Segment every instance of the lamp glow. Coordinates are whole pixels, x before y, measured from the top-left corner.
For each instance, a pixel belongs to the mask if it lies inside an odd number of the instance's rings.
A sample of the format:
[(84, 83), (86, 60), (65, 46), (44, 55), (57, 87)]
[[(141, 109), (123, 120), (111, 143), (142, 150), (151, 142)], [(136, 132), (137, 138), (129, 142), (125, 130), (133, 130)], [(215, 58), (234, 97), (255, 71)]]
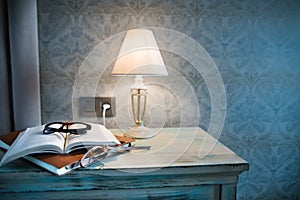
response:
[(132, 29), (127, 32), (124, 39), (117, 59), (115, 63), (112, 71), (112, 75), (131, 76), (136, 76), (135, 82), (131, 87), (131, 98), (132, 110), (134, 119), (136, 126), (129, 129), (125, 134), (126, 136), (134, 138), (148, 138), (153, 137), (155, 133), (148, 128), (144, 126), (144, 121), (143, 123), (146, 108), (147, 96), (147, 88), (143, 81), (143, 76), (167, 76), (168, 74), (163, 60), (154, 36), (151, 30), (145, 29)]

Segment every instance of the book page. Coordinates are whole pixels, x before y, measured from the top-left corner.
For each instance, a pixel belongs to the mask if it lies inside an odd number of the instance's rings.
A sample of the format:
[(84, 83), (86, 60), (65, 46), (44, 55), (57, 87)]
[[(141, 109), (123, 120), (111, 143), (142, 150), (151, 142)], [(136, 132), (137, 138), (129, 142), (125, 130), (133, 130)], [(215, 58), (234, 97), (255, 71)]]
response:
[(3, 157), (1, 161), (1, 165), (11, 161), (29, 154), (36, 153), (42, 153), (46, 152), (51, 153), (62, 153), (64, 144), (64, 137), (60, 133), (44, 134), (43, 133), (44, 126), (39, 126), (35, 127), (29, 128), (23, 132), (19, 134), (19, 135), (12, 145)]
[(85, 134), (77, 135), (72, 134), (68, 136), (68, 138), (66, 146), (66, 151), (69, 152), (75, 150), (75, 149), (84, 148), (84, 146), (89, 147), (99, 145), (113, 145), (120, 144), (119, 140), (106, 128), (102, 125), (98, 124), (89, 123), (91, 126), (91, 130), (88, 130)]

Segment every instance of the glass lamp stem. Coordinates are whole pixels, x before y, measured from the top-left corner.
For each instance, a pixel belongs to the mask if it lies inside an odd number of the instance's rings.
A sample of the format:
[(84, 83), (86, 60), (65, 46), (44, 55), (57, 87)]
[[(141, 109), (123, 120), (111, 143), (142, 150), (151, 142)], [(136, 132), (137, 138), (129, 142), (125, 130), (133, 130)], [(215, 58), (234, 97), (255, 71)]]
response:
[(142, 77), (138, 77), (135, 79), (135, 83), (134, 85), (131, 89), (131, 97), (132, 109), (134, 120), (137, 126), (142, 126), (145, 124), (143, 123), (146, 107), (146, 101), (147, 93), (147, 89), (143, 83), (143, 79)]

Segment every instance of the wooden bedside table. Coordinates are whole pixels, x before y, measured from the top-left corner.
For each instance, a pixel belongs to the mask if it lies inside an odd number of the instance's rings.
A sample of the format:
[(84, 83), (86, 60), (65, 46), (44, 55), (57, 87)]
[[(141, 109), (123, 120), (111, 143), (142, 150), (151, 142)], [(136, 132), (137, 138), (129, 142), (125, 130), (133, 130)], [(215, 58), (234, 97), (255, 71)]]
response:
[[(88, 168), (74, 171), (72, 173), (61, 176), (56, 176), (24, 160), (20, 159), (4, 166), (0, 167), (0, 191), (1, 199), (17, 198), (24, 199), (115, 199), (151, 198), (212, 199), (235, 199), (236, 195), (236, 188), (239, 174), (249, 169), (248, 163), (226, 147), (207, 134), (201, 128), (164, 128), (156, 131), (160, 132), (156, 136), (150, 139), (136, 141), (136, 145), (151, 145), (151, 150), (147, 151), (132, 152), (109, 157), (102, 162), (104, 165), (99, 164)], [(206, 155), (203, 159), (199, 157), (199, 150), (205, 140), (205, 145), (201, 147), (201, 152)], [(121, 130), (111, 130), (115, 134), (121, 134)]]

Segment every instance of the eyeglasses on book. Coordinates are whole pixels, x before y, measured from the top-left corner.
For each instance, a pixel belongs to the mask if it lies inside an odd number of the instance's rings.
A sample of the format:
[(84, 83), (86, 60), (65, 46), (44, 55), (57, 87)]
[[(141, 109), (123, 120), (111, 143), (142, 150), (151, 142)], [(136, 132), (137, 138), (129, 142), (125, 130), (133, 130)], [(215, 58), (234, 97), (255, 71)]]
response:
[(51, 134), (56, 132), (65, 133), (76, 134), (74, 135), (85, 134), (86, 132), (86, 131), (91, 129), (91, 125), (83, 122), (53, 122), (45, 125), (45, 127), (43, 131), (44, 134)]

